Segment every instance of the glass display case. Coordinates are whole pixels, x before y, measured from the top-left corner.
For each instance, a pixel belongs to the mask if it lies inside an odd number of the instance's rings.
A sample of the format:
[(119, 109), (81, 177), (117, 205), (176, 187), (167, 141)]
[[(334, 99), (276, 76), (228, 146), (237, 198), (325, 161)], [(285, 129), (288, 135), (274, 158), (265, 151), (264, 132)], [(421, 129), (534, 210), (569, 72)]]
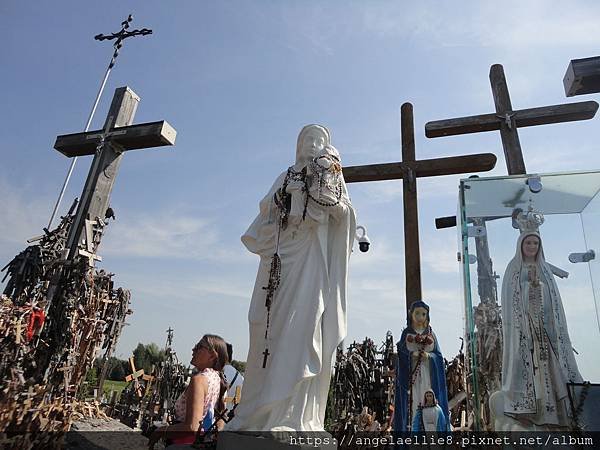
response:
[[(550, 399), (557, 397), (551, 393), (567, 391), (564, 379), (569, 376), (575, 381), (600, 382), (600, 206), (600, 171), (577, 172), (463, 179), (460, 184), (459, 207), (460, 258), (463, 278), (466, 346), (465, 363), (467, 376), (468, 412), (471, 416), (474, 430), (493, 430), (494, 426), (488, 402), (491, 395), (502, 387), (503, 351), (508, 352), (504, 361), (505, 378), (514, 387), (508, 394), (523, 397), (505, 399), (504, 408), (510, 403), (517, 413), (527, 409), (531, 391), (538, 402), (545, 383)], [(579, 418), (569, 407), (569, 418), (571, 425)], [(565, 401), (578, 402), (573, 397), (571, 389)], [(503, 327), (507, 327), (507, 342), (503, 342)]]

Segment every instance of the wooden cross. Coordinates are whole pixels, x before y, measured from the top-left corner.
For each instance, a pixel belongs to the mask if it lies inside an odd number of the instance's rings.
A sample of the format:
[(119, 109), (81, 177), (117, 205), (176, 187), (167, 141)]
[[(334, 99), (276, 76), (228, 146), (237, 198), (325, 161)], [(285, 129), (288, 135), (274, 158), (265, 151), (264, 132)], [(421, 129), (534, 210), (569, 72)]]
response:
[[(491, 66), (489, 76), (492, 89), (496, 112), (488, 114), (428, 122), (425, 126), (425, 135), (430, 138), (489, 131), (500, 131), (507, 168), (509, 175), (527, 174), (518, 134), (518, 128), (523, 127), (590, 119), (594, 117), (599, 105), (593, 101), (556, 105), (518, 110), (513, 110), (504, 71), (502, 65), (496, 64)], [(478, 287), (480, 296), (484, 303), (490, 302), (497, 305), (497, 300), (495, 292), (495, 274), (492, 270), (491, 260), (489, 254), (487, 235), (475, 236), (479, 278)], [(456, 226), (457, 221), (455, 216), (436, 218), (436, 228), (443, 228)], [(476, 429), (480, 429), (480, 416), (475, 416)], [(485, 220), (473, 224), (480, 226), (485, 226)], [(515, 204), (520, 200), (517, 195), (513, 200)], [(481, 280), (488, 280), (483, 284)]]
[(499, 63), (491, 66), (489, 78), (490, 77), (496, 112), (487, 114), (427, 122), (425, 126), (425, 135), (430, 138), (488, 131), (500, 131), (507, 166), (509, 175), (522, 174), (526, 173), (525, 165), (518, 135), (518, 128), (532, 126), (589, 119), (593, 118), (599, 106), (595, 101), (590, 101), (556, 105), (518, 110), (513, 110), (503, 68)]
[(86, 256), (95, 250), (88, 247), (90, 237), (86, 231), (86, 219), (95, 225), (104, 220), (108, 209), (110, 196), (124, 151), (169, 145), (174, 145), (177, 132), (165, 121), (131, 125), (140, 99), (129, 87), (121, 87), (116, 89), (103, 129), (89, 132), (57, 136), (54, 148), (68, 157), (76, 157), (86, 155), (94, 155), (92, 163), (80, 200), (74, 221), (70, 228), (67, 243), (68, 252), (67, 259), (72, 259), (79, 254), (80, 246)]
[[(155, 376), (146, 374), (142, 374), (142, 380), (145, 381), (145, 391), (144, 395), (147, 395), (150, 391), (152, 387), (152, 384), (155, 379)], [(153, 368), (152, 372), (154, 372), (154, 365)]]
[[(489, 75), (496, 109), (496, 113), (427, 122), (425, 126), (425, 133), (428, 138), (500, 130), (508, 173), (510, 175), (525, 174), (526, 170), (517, 128), (531, 126), (555, 123), (590, 119), (594, 117), (598, 107), (598, 103), (591, 101), (541, 107), (513, 111), (503, 67), (500, 63), (491, 66)], [(456, 216), (436, 218), (436, 229), (456, 226)]]
[(133, 381), (135, 391), (140, 398), (143, 395), (141, 387), (139, 384), (139, 378), (144, 377), (144, 368), (137, 370), (136, 369), (134, 361), (134, 357), (130, 357), (129, 362), (132, 372), (131, 374), (125, 377), (125, 381), (129, 382)]
[[(109, 360), (115, 349), (116, 345), (116, 341), (126, 323), (124, 323), (125, 317), (129, 312), (126, 312), (123, 317), (120, 316), (113, 319), (111, 327), (108, 331), (108, 335), (112, 337), (110, 340), (105, 352), (103, 359), (103, 365), (98, 382), (98, 390), (100, 397), (103, 393), (104, 383), (108, 372)], [(117, 303), (117, 300), (111, 300), (103, 299), (105, 310), (109, 303)]]
[(347, 183), (398, 179), (403, 179), (404, 220), (405, 264), (406, 290), (406, 305), (408, 309), (412, 303), (422, 299), (420, 265), (417, 195), (417, 178), (483, 171), (491, 170), (495, 166), (496, 160), (495, 155), (489, 153), (464, 156), (419, 160), (415, 159), (413, 112), (412, 103), (403, 103), (401, 111), (402, 162), (345, 167), (343, 169), (344, 178)]
[(600, 56), (571, 60), (564, 77), (563, 82), (565, 93), (567, 97), (578, 95), (596, 93), (600, 92)]

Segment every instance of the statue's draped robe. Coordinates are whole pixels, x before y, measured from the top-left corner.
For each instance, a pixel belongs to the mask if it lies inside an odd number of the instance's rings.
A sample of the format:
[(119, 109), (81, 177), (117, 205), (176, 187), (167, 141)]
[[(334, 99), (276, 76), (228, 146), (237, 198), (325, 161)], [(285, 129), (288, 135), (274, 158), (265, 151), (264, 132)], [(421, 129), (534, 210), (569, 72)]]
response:
[(545, 261), (541, 242), (534, 266), (539, 280), (539, 287), (531, 283), (528, 265), (523, 262), (521, 248), (524, 238), (531, 235), (539, 237), (538, 233), (524, 233), (518, 238), (516, 255), (509, 263), (504, 275), (501, 298), (503, 329), (502, 391), (504, 395), (504, 411), (506, 415), (525, 419), (536, 425), (569, 426), (567, 382), (581, 382), (582, 378), (577, 367), (568, 332), (564, 310), (556, 282), (549, 266)]
[(304, 193), (296, 191), (293, 195), (288, 227), (280, 232), (279, 245), (282, 272), (280, 284), (276, 291), (272, 302), (268, 344), (269, 353), (266, 368), (262, 368), (267, 316), (265, 302), (271, 259), (276, 249), (278, 210), (273, 200), (275, 192), (282, 187), (286, 173), (282, 173), (277, 179), (268, 193), (260, 203), (260, 213), (241, 239), (249, 251), (260, 255), (260, 264), (249, 311), (250, 344), (241, 403), (237, 406), (235, 418), (228, 424), (228, 430), (295, 430), (318, 431), (324, 429), (324, 419), (335, 349), (346, 335), (346, 302), (347, 268), (356, 228), (355, 215), (347, 194), (346, 187), (342, 180), (342, 198), (339, 205), (326, 207), (309, 200), (305, 220), (296, 205), (304, 205)]
[[(410, 327), (404, 329), (400, 340), (397, 344), (398, 360), (396, 375), (394, 421), (394, 431), (399, 432), (410, 431), (419, 403), (423, 403), (424, 393), (428, 390), (432, 390), (445, 417), (446, 431), (450, 431), (450, 425), (448, 408), (447, 391), (445, 376), (444, 360), (435, 333), (431, 332), (434, 342), (431, 346), (425, 348), (426, 352), (422, 359), (420, 369), (415, 373), (413, 386), (409, 387), (410, 374), (414, 372), (418, 352), (414, 351), (414, 344), (407, 342), (407, 336), (419, 334)], [(412, 409), (409, 404), (412, 397)]]
[(412, 432), (445, 432), (449, 430), (445, 415), (439, 405), (421, 408), (418, 408), (413, 421), (412, 428)]

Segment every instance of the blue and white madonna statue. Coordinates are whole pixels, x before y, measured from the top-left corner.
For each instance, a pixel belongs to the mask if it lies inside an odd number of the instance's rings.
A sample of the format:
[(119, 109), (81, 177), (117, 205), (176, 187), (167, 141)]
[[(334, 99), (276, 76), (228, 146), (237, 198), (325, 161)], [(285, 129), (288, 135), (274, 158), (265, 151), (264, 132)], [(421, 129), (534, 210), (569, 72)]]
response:
[(432, 390), (427, 390), (422, 403), (417, 409), (417, 411), (413, 420), (412, 431), (415, 432), (444, 432), (449, 430), (447, 419), (438, 403), (434, 393)]
[(432, 391), (443, 414), (445, 420), (439, 424), (445, 428), (437, 431), (450, 431), (450, 427), (444, 361), (437, 339), (430, 325), (429, 305), (422, 301), (416, 301), (410, 306), (407, 319), (408, 324), (407, 328), (403, 330), (401, 338), (397, 344), (398, 358), (398, 364), (396, 370), (396, 382), (394, 424), (394, 431), (399, 432), (411, 431), (414, 420), (420, 407), (422, 408), (426, 392)]

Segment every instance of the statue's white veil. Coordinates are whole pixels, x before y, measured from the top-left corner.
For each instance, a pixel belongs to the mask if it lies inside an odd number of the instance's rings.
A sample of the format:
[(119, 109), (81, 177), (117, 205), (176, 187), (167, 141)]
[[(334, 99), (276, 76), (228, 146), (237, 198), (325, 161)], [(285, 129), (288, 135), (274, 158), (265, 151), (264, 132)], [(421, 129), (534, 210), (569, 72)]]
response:
[(524, 239), (529, 236), (537, 236), (540, 244), (535, 262), (542, 287), (542, 303), (544, 307), (544, 327), (551, 346), (550, 350), (558, 362), (562, 379), (557, 381), (558, 385), (559, 398), (566, 394), (566, 382), (581, 382), (582, 378), (578, 370), (568, 333), (566, 318), (559, 290), (550, 267), (545, 260), (542, 241), (539, 232), (525, 231), (518, 238), (514, 257), (508, 264), (503, 279), (501, 297), (503, 336), (502, 389), (505, 395), (505, 412), (511, 414), (536, 413), (536, 399), (532, 353), (533, 343), (529, 323), (529, 292), (528, 271), (523, 261), (522, 246)]

